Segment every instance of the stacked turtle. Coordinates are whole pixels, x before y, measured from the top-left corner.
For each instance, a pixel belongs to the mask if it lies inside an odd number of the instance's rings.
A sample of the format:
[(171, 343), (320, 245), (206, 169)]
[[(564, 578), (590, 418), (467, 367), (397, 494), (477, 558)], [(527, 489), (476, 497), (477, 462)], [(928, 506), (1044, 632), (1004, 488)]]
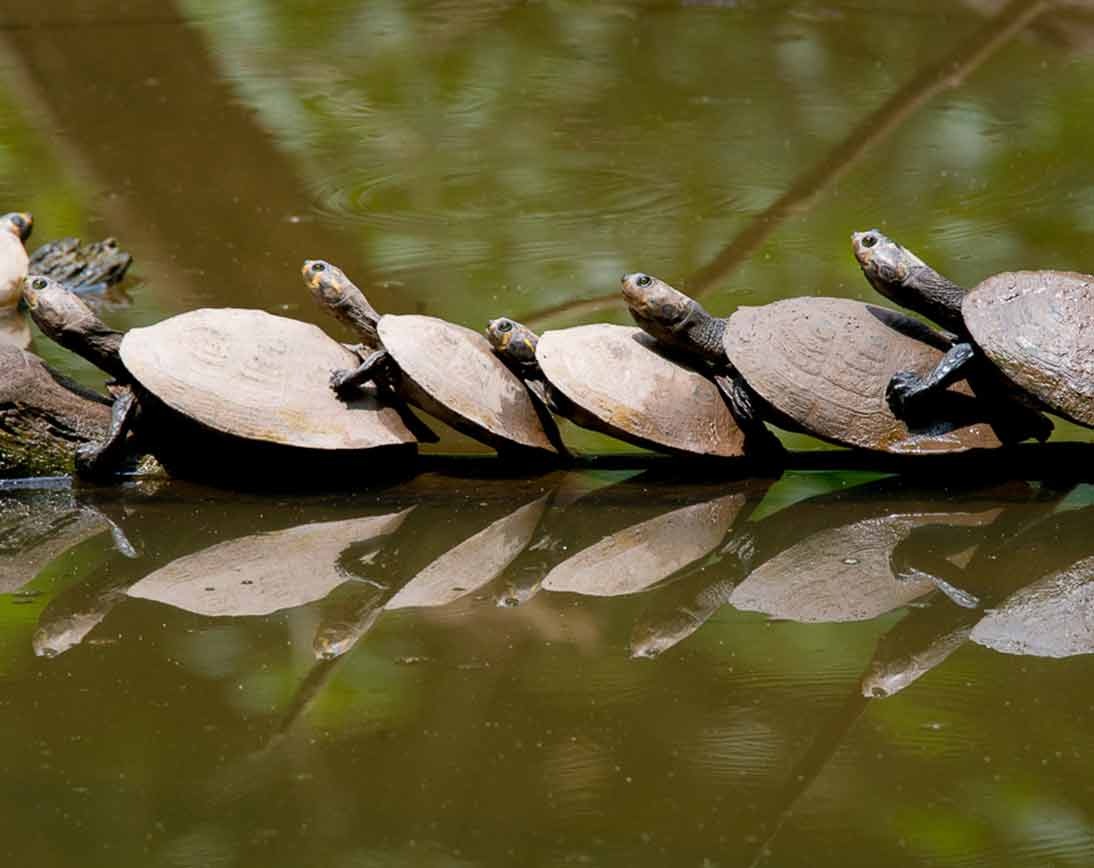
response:
[[(876, 230), (853, 235), (854, 251), (870, 283), (887, 297), (934, 319), (946, 332), (895, 310), (849, 299), (812, 296), (739, 309), (727, 317), (714, 316), (693, 299), (649, 274), (625, 274), (621, 293), (638, 327), (592, 324), (538, 334), (506, 316), (491, 321), (483, 334), (431, 316), (378, 313), (342, 270), (323, 260), (306, 260), (301, 272), (315, 300), (355, 331), (361, 343), (347, 348), (313, 326), (259, 311), (201, 309), (123, 334), (108, 328), (76, 294), (48, 276), (30, 275), (23, 282), (22, 295), (42, 332), (112, 375), (113, 420), (105, 441), (79, 450), (76, 469), (87, 476), (108, 476), (135, 447), (155, 454), (168, 469), (193, 474), (196, 455), (203, 474), (246, 471), (261, 478), (294, 466), (323, 471), (362, 458), (363, 479), (404, 462), (376, 461), (381, 454), (404, 459), (437, 436), (414, 412), (419, 410), (507, 456), (535, 462), (570, 458), (553, 416), (636, 445), (691, 459), (779, 462), (783, 448), (766, 423), (842, 446), (901, 455), (925, 455), (994, 448), (1033, 437), (1043, 441), (1053, 429), (1043, 410), (1094, 427), (1094, 339), (1085, 327), (1094, 297), (1094, 278), (1053, 272), (1022, 272), (990, 278), (969, 292), (947, 280)], [(30, 224), (20, 215), (7, 215), (8, 235), (21, 242)], [(104, 242), (99, 262), (109, 275), (115, 242)], [(65, 242), (50, 253), (62, 257), (75, 248)]]

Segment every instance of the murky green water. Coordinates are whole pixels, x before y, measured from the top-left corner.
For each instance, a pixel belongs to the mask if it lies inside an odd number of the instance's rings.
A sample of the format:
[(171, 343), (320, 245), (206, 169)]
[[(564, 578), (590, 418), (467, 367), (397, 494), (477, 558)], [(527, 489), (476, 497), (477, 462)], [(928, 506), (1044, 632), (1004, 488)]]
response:
[[(1024, 481), (951, 484), (834, 472), (793, 472), (778, 481), (677, 481), (639, 463), (517, 479), (490, 477), (486, 458), (450, 463), (393, 487), (359, 494), (245, 494), (157, 482), (112, 489), (30, 488), (0, 492), (0, 850), (6, 864), (44, 866), (396, 865), (1067, 866), (1094, 862), (1090, 677), (1094, 674), (1092, 488)], [(339, 262), (382, 310), (427, 312), (476, 326), (505, 313), (544, 327), (626, 318), (615, 297), (619, 273), (641, 268), (692, 288), (717, 312), (803, 293), (873, 298), (850, 253), (849, 232), (878, 225), (961, 282), (1020, 267), (1093, 268), (1094, 14), (1086, 3), (802, 3), (206, 2), (39, 0), (0, 10), (0, 201), (37, 214), (37, 237), (117, 235), (137, 259), (126, 293), (103, 302), (103, 316), (122, 329), (203, 305), (253, 306), (341, 329), (312, 306), (297, 273), (306, 256)], [(38, 337), (33, 349), (91, 385), (103, 377)], [(567, 425), (564, 436), (582, 451), (632, 451)], [(484, 451), (447, 431), (437, 452)], [(1060, 440), (1091, 436), (1058, 422)]]

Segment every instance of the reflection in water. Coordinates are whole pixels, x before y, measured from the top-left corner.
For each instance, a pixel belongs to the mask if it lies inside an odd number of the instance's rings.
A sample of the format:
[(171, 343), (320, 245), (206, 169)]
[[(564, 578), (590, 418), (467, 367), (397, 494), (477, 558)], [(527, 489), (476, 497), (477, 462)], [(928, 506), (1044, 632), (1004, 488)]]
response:
[(405, 519), (408, 511), (388, 515), (310, 524), (270, 533), (254, 535), (223, 543), (176, 560), (142, 579), (127, 590), (130, 597), (152, 600), (207, 616), (259, 616), (307, 604), (324, 597), (350, 577), (340, 566), (339, 557), (347, 547), (368, 542), (380, 544), (384, 538), (396, 532)]
[[(532, 480), (446, 478), (432, 473), (377, 493), (302, 501), (259, 495), (239, 498), (169, 483), (151, 492), (104, 492), (92, 508), (66, 492), (12, 492), (7, 553), (39, 566), (18, 578), (50, 593), (46, 560), (78, 570), (42, 608), (32, 643), (42, 657), (73, 648), (109, 615), (112, 628), (59, 664), (48, 660), (18, 691), (48, 705), (72, 691), (66, 671), (97, 692), (125, 677), (136, 703), (164, 694), (158, 678), (203, 685), (170, 706), (182, 720), (215, 720), (244, 762), (209, 763), (226, 748), (198, 734), (185, 785), (244, 806), (281, 787), (285, 763), (301, 771), (322, 804), (356, 793), (357, 757), (401, 800), (420, 779), (411, 760), (433, 770), (458, 756), (438, 795), (456, 805), (471, 796), (457, 780), (486, 774), (502, 790), (486, 806), (510, 823), (517, 792), (568, 825), (618, 799), (679, 848), (671, 828), (645, 812), (670, 770), (675, 801), (692, 810), (740, 787), (753, 808), (728, 822), (744, 845), (739, 865), (778, 842), (787, 847), (800, 805), (848, 811), (846, 798), (820, 783), (833, 775), (853, 793), (875, 774), (868, 760), (880, 752), (916, 793), (901, 739), (922, 740), (922, 727), (883, 733), (875, 708), (934, 706), (952, 668), (973, 665), (995, 674), (983, 684), (963, 675), (961, 693), (1001, 689), (1006, 697), (1025, 680), (1009, 655), (961, 655), (969, 637), (1003, 650), (1056, 656), (1090, 651), (1088, 493), (1021, 484), (957, 488), (931, 496), (896, 477), (827, 491), (808, 473), (770, 482), (685, 483), (655, 476), (570, 470)], [(568, 571), (585, 593), (538, 593), (513, 608), (495, 604), (520, 576), (522, 565)], [(71, 553), (42, 549), (43, 533), (68, 527)], [(201, 504), (187, 539), (174, 532), (179, 506)], [(973, 706), (961, 705), (970, 725), (994, 733), (993, 724)], [(113, 546), (107, 517), (130, 538), (128, 556)], [(412, 834), (392, 807), (372, 803), (385, 822)], [(774, 599), (761, 618), (734, 603)], [(437, 830), (444, 841), (462, 840), (459, 822)], [(184, 609), (124, 604), (137, 596)], [(1073, 657), (1043, 664), (1065, 668), (1085, 658)], [(218, 829), (237, 823), (209, 811)], [(597, 550), (614, 555), (597, 573)], [(157, 728), (172, 726), (152, 703)], [(1039, 679), (1070, 678), (1042, 668)], [(102, 726), (126, 726), (115, 713)]]

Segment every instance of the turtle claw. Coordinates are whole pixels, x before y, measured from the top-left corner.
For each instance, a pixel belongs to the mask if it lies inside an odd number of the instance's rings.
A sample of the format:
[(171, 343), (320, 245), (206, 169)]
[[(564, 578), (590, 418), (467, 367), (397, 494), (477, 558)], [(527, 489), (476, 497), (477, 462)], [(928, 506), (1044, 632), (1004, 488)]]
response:
[(102, 458), (104, 452), (97, 444), (86, 443), (76, 448), (74, 458), (74, 464), (78, 475), (85, 478), (95, 478), (105, 476)]
[(352, 381), (351, 377), (354, 371), (346, 369), (332, 371), (330, 377), (329, 383), (331, 388), (338, 396), (343, 398), (352, 396), (357, 390), (356, 386)]
[(890, 407), (896, 416), (901, 417), (907, 414), (915, 402), (916, 396), (920, 394), (922, 381), (918, 375), (910, 371), (901, 371), (894, 374), (887, 385), (885, 396)]

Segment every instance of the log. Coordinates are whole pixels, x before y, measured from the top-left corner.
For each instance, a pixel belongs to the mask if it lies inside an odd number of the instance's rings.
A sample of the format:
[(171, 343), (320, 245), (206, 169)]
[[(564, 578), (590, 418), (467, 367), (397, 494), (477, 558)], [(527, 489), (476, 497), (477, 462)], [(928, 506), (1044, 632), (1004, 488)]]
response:
[(51, 369), (36, 355), (12, 346), (0, 345), (0, 478), (72, 474), (75, 449), (82, 444), (100, 439), (105, 435), (110, 419), (110, 405), (107, 399), (83, 387)]

